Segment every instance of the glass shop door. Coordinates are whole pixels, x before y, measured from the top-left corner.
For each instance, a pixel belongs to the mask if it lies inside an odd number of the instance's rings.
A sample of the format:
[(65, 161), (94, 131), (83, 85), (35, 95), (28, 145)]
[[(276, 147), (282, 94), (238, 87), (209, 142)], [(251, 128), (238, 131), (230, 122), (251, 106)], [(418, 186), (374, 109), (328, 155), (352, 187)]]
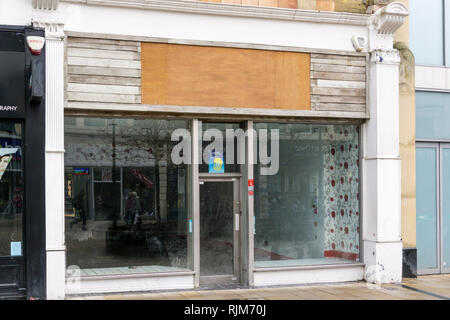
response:
[(240, 279), (240, 254), (239, 235), (241, 215), (239, 189), (239, 179), (235, 178), (218, 178), (214, 179), (200, 178), (200, 285), (219, 284), (226, 284), (239, 283)]
[(450, 273), (450, 143), (434, 143), (417, 142), (416, 147), (416, 217), (417, 239), (417, 255), (418, 273), (422, 275), (425, 274)]
[(24, 269), (25, 262), (24, 245), (24, 237), (25, 211), (23, 191), (24, 191), (23, 161), (22, 146), (23, 124), (18, 122), (1, 120), (0, 123), (0, 296), (3, 298), (12, 298), (26, 295)]

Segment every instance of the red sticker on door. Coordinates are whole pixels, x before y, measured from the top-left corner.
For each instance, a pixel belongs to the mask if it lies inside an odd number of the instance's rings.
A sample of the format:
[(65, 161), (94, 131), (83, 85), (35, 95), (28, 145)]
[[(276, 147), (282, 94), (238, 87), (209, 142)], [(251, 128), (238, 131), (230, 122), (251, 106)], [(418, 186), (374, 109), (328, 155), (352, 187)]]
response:
[(249, 187), (254, 186), (254, 179), (249, 179), (248, 181), (248, 185)]

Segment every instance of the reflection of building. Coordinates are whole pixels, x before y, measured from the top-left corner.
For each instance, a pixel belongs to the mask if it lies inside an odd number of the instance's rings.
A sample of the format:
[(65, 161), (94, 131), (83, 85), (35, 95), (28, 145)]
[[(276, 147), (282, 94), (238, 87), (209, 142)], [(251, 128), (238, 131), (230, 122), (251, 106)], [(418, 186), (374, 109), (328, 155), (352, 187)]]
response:
[[(33, 1), (33, 24), (46, 29), (47, 78), (46, 133), (46, 298), (63, 298), (68, 294), (190, 288), (219, 283), (231, 283), (253, 286), (362, 280), (375, 265), (384, 265), (379, 278), (384, 282), (400, 282), (402, 274), (402, 243), (401, 236), (398, 83), (400, 56), (393, 48), (393, 36), (409, 12), (404, 5), (395, 2), (368, 15), (366, 2), (322, 1), (295, 2), (273, 1), (280, 7), (268, 9), (261, 6), (242, 6), (202, 1), (147, 1), (144, 9), (134, 0), (119, 4), (93, 1), (89, 5), (78, 1)], [(244, 163), (225, 163), (224, 173), (214, 173), (207, 162), (202, 164), (203, 152), (216, 139), (204, 135), (208, 128), (222, 133), (228, 129), (244, 129), (243, 143), (223, 153), (224, 160), (244, 155)], [(181, 139), (171, 141), (175, 129), (185, 129), (186, 137), (182, 158), (189, 162), (175, 165), (172, 152)], [(279, 130), (280, 140), (269, 140), (270, 161), (259, 154), (262, 129)], [(278, 160), (276, 172), (266, 175), (268, 166)], [(109, 17), (100, 22), (97, 18), (100, 14)]]

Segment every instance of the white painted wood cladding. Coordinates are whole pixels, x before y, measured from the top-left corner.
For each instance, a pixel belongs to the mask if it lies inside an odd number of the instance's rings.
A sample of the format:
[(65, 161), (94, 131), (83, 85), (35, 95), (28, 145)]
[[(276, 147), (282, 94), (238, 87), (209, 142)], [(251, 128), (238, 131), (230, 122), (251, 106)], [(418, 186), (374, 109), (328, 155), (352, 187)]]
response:
[(338, 55), (316, 54), (311, 54), (311, 109), (317, 111), (366, 112), (366, 58), (363, 56), (350, 56)]
[[(134, 41), (77, 37), (68, 37), (67, 44), (67, 102), (71, 105), (79, 103), (141, 104), (141, 49), (140, 42)], [(366, 113), (366, 56), (360, 56), (318, 53), (311, 53), (311, 110), (327, 112)]]
[(67, 41), (67, 97), (68, 102), (92, 102), (115, 103), (136, 104), (141, 103), (141, 77), (140, 42), (115, 40), (69, 37)]

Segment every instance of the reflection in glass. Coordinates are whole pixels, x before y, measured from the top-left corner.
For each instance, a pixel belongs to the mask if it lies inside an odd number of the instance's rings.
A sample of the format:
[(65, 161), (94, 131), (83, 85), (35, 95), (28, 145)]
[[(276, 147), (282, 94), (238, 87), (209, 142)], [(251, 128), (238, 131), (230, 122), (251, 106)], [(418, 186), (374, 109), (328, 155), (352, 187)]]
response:
[(417, 64), (434, 65), (444, 65), (444, 23), (443, 0), (435, 0), (419, 1), (415, 0), (409, 2), (410, 10), (410, 22), (411, 50), (413, 51)]
[(443, 268), (450, 268), (450, 148), (442, 148), (442, 161), (443, 161), (441, 166), (442, 170), (442, 211), (442, 241), (443, 245), (442, 250)]
[(187, 202), (188, 185), (186, 164), (174, 165), (171, 161), (171, 149), (178, 141), (171, 141), (171, 133), (178, 128), (188, 129), (188, 122), (180, 120), (129, 119), (77, 118), (73, 122), (72, 118), (66, 117), (65, 134), (65, 172), (67, 265), (78, 265), (82, 270), (82, 275), (134, 273), (145, 273), (184, 270), (189, 268), (187, 258)]
[(22, 159), (22, 124), (2, 121), (0, 124), (0, 257), (11, 256), (20, 256), (23, 254), (22, 249), (22, 231), (23, 227), (22, 223), (23, 211), (23, 182)]
[[(255, 251), (255, 267), (291, 266), (300, 265), (344, 263), (359, 261), (359, 127), (354, 125), (325, 125), (257, 123), (255, 129), (279, 130), (280, 139), (279, 146), (279, 172), (275, 175), (260, 175), (261, 165), (255, 165)], [(268, 145), (269, 153), (277, 150), (270, 150), (271, 144), (269, 140)]]
[(450, 140), (450, 127), (447, 120), (450, 118), (450, 93), (432, 92), (426, 92), (418, 91), (416, 94), (416, 139), (446, 140)]
[(204, 182), (200, 187), (200, 264), (201, 276), (222, 275), (233, 275), (233, 182)]
[(437, 199), (437, 181), (436, 148), (416, 147), (416, 177), (417, 181), (416, 186), (416, 211), (417, 245), (417, 268), (421, 270), (438, 268), (437, 259), (437, 220), (438, 216)]

